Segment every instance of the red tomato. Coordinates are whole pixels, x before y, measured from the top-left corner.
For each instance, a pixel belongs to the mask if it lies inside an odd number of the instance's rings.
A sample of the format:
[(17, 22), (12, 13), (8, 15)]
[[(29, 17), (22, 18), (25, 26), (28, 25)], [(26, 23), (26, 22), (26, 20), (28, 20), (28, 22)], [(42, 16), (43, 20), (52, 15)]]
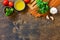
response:
[(29, 3), (31, 1), (29, 0), (24, 0), (25, 3)]
[(4, 0), (3, 3), (4, 6), (8, 6), (9, 1), (8, 0)]
[(7, 1), (9, 0), (5, 0), (3, 1)]
[(9, 7), (13, 7), (14, 5), (14, 3), (10, 1), (9, 3)]

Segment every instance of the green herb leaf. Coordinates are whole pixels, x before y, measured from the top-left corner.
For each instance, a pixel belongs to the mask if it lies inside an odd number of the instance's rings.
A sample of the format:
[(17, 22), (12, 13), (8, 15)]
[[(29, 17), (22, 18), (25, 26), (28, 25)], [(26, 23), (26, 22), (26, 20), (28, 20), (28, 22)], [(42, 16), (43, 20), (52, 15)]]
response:
[(37, 5), (39, 9), (38, 8), (38, 12), (42, 14), (46, 13), (49, 9), (48, 2), (43, 2), (43, 0), (36, 0)]

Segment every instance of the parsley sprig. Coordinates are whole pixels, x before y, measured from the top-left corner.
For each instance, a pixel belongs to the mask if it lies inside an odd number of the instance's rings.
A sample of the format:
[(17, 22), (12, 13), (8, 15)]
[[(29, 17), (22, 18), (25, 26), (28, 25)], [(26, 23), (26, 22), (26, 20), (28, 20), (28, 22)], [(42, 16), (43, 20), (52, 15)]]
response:
[(48, 2), (44, 2), (43, 0), (36, 0), (37, 5), (39, 9), (38, 10), (39, 13), (44, 14), (51, 8), (48, 6)]

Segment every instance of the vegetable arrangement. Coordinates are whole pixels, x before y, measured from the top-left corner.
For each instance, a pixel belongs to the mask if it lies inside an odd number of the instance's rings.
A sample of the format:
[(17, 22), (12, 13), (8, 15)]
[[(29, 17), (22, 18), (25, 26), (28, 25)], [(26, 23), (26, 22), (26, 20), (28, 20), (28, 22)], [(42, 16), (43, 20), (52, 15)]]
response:
[(4, 7), (5, 6), (13, 7), (14, 5), (12, 1), (4, 0), (3, 3)]
[(14, 7), (14, 3), (12, 1), (4, 0), (3, 3), (4, 6), (6, 6), (8, 7), (5, 7), (4, 12), (5, 10), (5, 15), (8, 16), (12, 14), (14, 10), (13, 5)]
[(43, 0), (36, 0), (37, 5), (39, 9), (38, 10), (39, 13), (44, 14), (49, 10), (48, 2), (43, 2)]
[(14, 11), (14, 7), (17, 11), (21, 11), (25, 9), (25, 2), (27, 4), (31, 1), (29, 0), (18, 0), (14, 2), (16, 3), (11, 2), (13, 1), (4, 0), (3, 3), (4, 6), (6, 6), (8, 7), (5, 7), (4, 12), (5, 10), (5, 15), (8, 16), (10, 16)]
[[(25, 9), (26, 4), (28, 4), (31, 3), (30, 7), (31, 7), (31, 9), (34, 9), (30, 11), (30, 12), (33, 16), (35, 16), (35, 17), (41, 17), (41, 16), (46, 17), (47, 15), (49, 15), (49, 10), (51, 14), (56, 14), (59, 11), (56, 9), (56, 6), (60, 5), (60, 0), (18, 0), (13, 3), (12, 1), (4, 0), (3, 3), (4, 6), (8, 6), (5, 8), (5, 14), (7, 16), (11, 15), (14, 12), (14, 7), (16, 9), (16, 11), (21, 11)], [(36, 8), (33, 8), (34, 6), (38, 6)], [(50, 17), (51, 19), (53, 19), (53, 17)], [(32, 5), (33, 7), (31, 7)], [(47, 17), (49, 19), (49, 18)], [(32, 3), (31, 2), (32, 2)], [(29, 6), (28, 6), (29, 7)]]

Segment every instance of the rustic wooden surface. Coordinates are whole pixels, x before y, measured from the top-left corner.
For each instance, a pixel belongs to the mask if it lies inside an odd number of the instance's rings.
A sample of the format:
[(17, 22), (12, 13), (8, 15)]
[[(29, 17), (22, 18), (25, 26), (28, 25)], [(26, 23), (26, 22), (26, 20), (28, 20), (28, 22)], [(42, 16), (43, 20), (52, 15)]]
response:
[[(18, 12), (16, 11), (13, 13), (14, 14), (8, 17), (5, 16), (4, 10), (4, 6), (2, 5), (2, 1), (4, 0), (0, 0), (0, 40), (60, 40), (60, 7), (57, 7), (58, 9), (59, 10), (57, 15), (54, 15), (55, 19), (54, 21), (48, 20), (47, 20), (44, 18), (35, 18), (31, 15), (28, 13), (29, 8), (28, 10), (28, 8), (23, 11), (24, 12)], [(12, 1), (14, 0), (10, 0)], [(16, 28), (16, 29), (15, 30), (15, 28)]]

